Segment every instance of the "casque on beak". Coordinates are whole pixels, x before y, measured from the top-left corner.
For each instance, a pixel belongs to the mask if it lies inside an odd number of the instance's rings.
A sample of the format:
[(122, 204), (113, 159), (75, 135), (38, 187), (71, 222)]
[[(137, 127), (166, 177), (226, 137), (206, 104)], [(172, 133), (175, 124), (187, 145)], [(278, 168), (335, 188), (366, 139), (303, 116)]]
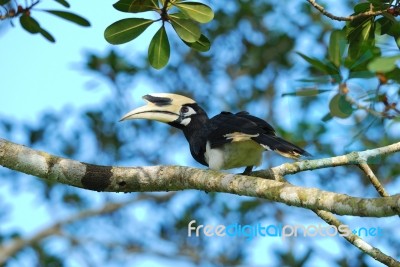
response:
[(155, 93), (157, 94), (146, 95), (142, 98), (147, 102), (145, 106), (140, 107), (133, 110), (124, 115), (120, 120), (120, 121), (136, 119), (145, 119), (154, 120), (166, 123), (169, 123), (177, 120), (180, 116), (180, 110), (183, 104), (195, 103), (195, 101), (189, 98), (180, 95), (164, 93)]

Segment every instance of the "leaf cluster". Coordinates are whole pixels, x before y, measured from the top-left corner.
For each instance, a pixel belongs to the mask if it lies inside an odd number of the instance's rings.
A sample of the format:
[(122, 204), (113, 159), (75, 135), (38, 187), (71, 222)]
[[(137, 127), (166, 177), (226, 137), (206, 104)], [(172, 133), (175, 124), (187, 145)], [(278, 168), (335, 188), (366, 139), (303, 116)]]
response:
[[(99, 164), (142, 165), (174, 164), (196, 166), (191, 160), (184, 138), (168, 127), (161, 128), (159, 124), (145, 121), (128, 124), (115, 123), (123, 113), (139, 104), (129, 101), (140, 101), (136, 85), (144, 76), (155, 82), (147, 88), (185, 94), (195, 99), (211, 113), (219, 112), (223, 109), (234, 110), (246, 109), (264, 116), (273, 124), (281, 136), (303, 147), (307, 145), (320, 155), (334, 155), (347, 143), (350, 132), (342, 139), (341, 131), (347, 131), (336, 124), (318, 123), (311, 117), (315, 112), (315, 105), (303, 106), (300, 112), (292, 112), (282, 113), (280, 94), (283, 90), (280, 81), (290, 81), (294, 72), (288, 72), (291, 63), (288, 59), (294, 46), (303, 35), (297, 33), (312, 27), (301, 28), (305, 21), (291, 19), (287, 14), (287, 2), (251, 1), (214, 2), (213, 8), (218, 26), (208, 29), (207, 36), (213, 41), (213, 54), (200, 54), (188, 48), (174, 58), (175, 63), (162, 72), (152, 71), (138, 63), (146, 59), (139, 54), (133, 58), (111, 50), (107, 54), (87, 53), (85, 66), (95, 78), (90, 82), (113, 84), (110, 88), (113, 93), (95, 105), (91, 105), (79, 111), (67, 109), (47, 111), (60, 120), (41, 114), (36, 121), (20, 127), (15, 120), (2, 118), (0, 129), (8, 129), (10, 136), (21, 136), (28, 145), (45, 150), (51, 149), (55, 154)], [(232, 238), (228, 239), (187, 237), (187, 224), (194, 219), (199, 223), (213, 222), (226, 225), (237, 222), (244, 224), (279, 223), (308, 222), (309, 216), (304, 211), (270, 202), (229, 195), (189, 191), (178, 192), (169, 202), (161, 203), (151, 200), (134, 203), (131, 208), (113, 216), (104, 216), (76, 223), (64, 229), (71, 230), (51, 237), (39, 244), (49, 256), (59, 256), (67, 264), (77, 258), (83, 259), (79, 264), (106, 266), (118, 264), (133, 265), (137, 262), (137, 257), (152, 255), (158, 260), (160, 255), (173, 263), (191, 262), (195, 265), (255, 265), (251, 252), (262, 240), (249, 242), (242, 238)], [(38, 186), (39, 181), (33, 180), (27, 187), (25, 179), (3, 179), (25, 185), (25, 194), (40, 196), (45, 194), (51, 223), (55, 221), (54, 206), (78, 212), (100, 203), (92, 200), (100, 198), (106, 202), (115, 201), (121, 198), (141, 198), (142, 194), (102, 194), (90, 195), (86, 192), (49, 184)], [(316, 252), (322, 250), (318, 242), (305, 242), (300, 237), (277, 247), (276, 242), (264, 249), (274, 253), (259, 253), (261, 260), (277, 265), (300, 266), (313, 263), (317, 259), (332, 265), (335, 261)], [(305, 176), (296, 178), (296, 182), (312, 183), (313, 187), (327, 187), (331, 190), (346, 190), (352, 194), (371, 194), (370, 184), (362, 179), (358, 170), (335, 168), (330, 171), (319, 171), (317, 176), (335, 179), (312, 179), (311, 172)], [(332, 242), (336, 242), (342, 253), (337, 255), (336, 261), (343, 266), (368, 265), (371, 261), (336, 237)], [(363, 147), (374, 147), (392, 142), (397, 134), (390, 135), (384, 128), (375, 127), (372, 133), (358, 137)], [(374, 169), (388, 184), (395, 181), (399, 174), (398, 162), (399, 157), (385, 159), (385, 164), (375, 164)], [(18, 265), (27, 262), (38, 265), (49, 265), (50, 261), (38, 251), (31, 258), (24, 250), (16, 256)], [(345, 31), (339, 70), (344, 82), (348, 76), (345, 65), (348, 52), (348, 42)], [(382, 241), (383, 246), (398, 247), (399, 242), (392, 223)], [(296, 95), (313, 96), (333, 91), (316, 87), (296, 92)], [(291, 34), (273, 22), (262, 23), (264, 17), (273, 12), (282, 25), (290, 25)], [(330, 27), (319, 27), (322, 32), (313, 32), (312, 41), (322, 41)], [(333, 74), (313, 79), (317, 82), (338, 84), (332, 81)], [(111, 240), (104, 240), (104, 235), (98, 235), (99, 224), (114, 235), (106, 235)], [(283, 127), (282, 118), (292, 116), (291, 130)], [(268, 166), (275, 166), (281, 158), (268, 155)], [(220, 84), (229, 84), (229, 91), (216, 89)], [(87, 253), (93, 243), (98, 247), (95, 254)], [(296, 247), (305, 247), (304, 254), (298, 253)], [(23, 194), (13, 194), (10, 202), (17, 203), (15, 197)], [(163, 250), (153, 244), (163, 244), (168, 250)], [(331, 59), (328, 55), (322, 62), (327, 65)], [(362, 225), (363, 221), (359, 220), (352, 225)], [(21, 230), (22, 238), (30, 237)], [(60, 251), (60, 242), (67, 245)], [(317, 20), (314, 25), (320, 25), (323, 20)], [(5, 210), (2, 202), (0, 216)], [(180, 155), (174, 162), (172, 155)], [(310, 258), (307, 251), (313, 251)], [(306, 25), (313, 25), (309, 20)], [(99, 90), (92, 90), (95, 95)], [(6, 222), (8, 218), (1, 217)], [(210, 248), (215, 248), (210, 254)]]
[(162, 25), (152, 38), (148, 50), (148, 58), (151, 66), (157, 69), (161, 69), (168, 63), (170, 56), (170, 46), (166, 29), (164, 23), (170, 23), (178, 36), (186, 45), (193, 49), (204, 53), (210, 49), (210, 41), (201, 31), (198, 23), (206, 23), (211, 21), (214, 16), (212, 9), (208, 6), (202, 3), (177, 0), (166, 0), (162, 1), (154, 0), (120, 0), (114, 4), (114, 8), (122, 12), (131, 13), (141, 13), (151, 11), (158, 13), (158, 19), (130, 18), (123, 19), (113, 23), (107, 27), (104, 33), (105, 39), (112, 44), (122, 44), (133, 40), (142, 34), (149, 26), (158, 21), (162, 21)]
[[(362, 105), (354, 105), (353, 101), (348, 98), (349, 88), (346, 83), (351, 79), (378, 79), (379, 86), (391, 83), (400, 83), (400, 69), (397, 63), (400, 59), (400, 54), (398, 50), (393, 54), (384, 56), (382, 48), (379, 47), (378, 42), (383, 36), (391, 38), (400, 50), (400, 22), (395, 18), (399, 15), (400, 5), (397, 0), (395, 4), (390, 1), (386, 1), (368, 0), (370, 1), (360, 3), (354, 6), (354, 14), (351, 15), (356, 18), (350, 21), (340, 30), (335, 30), (331, 32), (327, 55), (323, 60), (308, 56), (302, 53), (298, 53), (301, 57), (309, 63), (312, 69), (324, 75), (322, 78), (320, 76), (312, 79), (304, 79), (303, 81), (321, 84), (321, 83), (337, 85), (337, 92), (331, 99), (329, 103), (329, 113), (323, 117), (323, 122), (335, 117), (344, 119), (350, 117)], [(379, 89), (369, 92), (363, 101), (365, 103), (375, 103), (387, 98), (386, 94), (379, 93)], [(315, 96), (333, 90), (318, 90), (314, 88), (308, 88), (299, 92), (288, 93), (284, 95), (303, 96)], [(391, 104), (385, 103), (386, 109), (380, 116), (385, 117), (392, 117), (386, 112), (391, 108), (396, 114), (397, 108)], [(382, 11), (382, 15), (368, 15), (369, 13), (373, 14)], [(372, 111), (375, 115), (379, 114)]]
[[(44, 28), (41, 25), (31, 14), (37, 11), (41, 11), (52, 15), (76, 24), (81, 26), (86, 27), (90, 26), (90, 22), (81, 16), (71, 12), (62, 10), (38, 9), (36, 7), (40, 2), (40, 0), (37, 0), (28, 5), (25, 1), (25, 6), (18, 4), (9, 0), (1, 0), (0, 5), (6, 12), (5, 14), (1, 14), (0, 20), (10, 19), (12, 24), (15, 18), (19, 18), (20, 24), (24, 30), (31, 34), (39, 34), (49, 41), (54, 43), (56, 41), (52, 34), (50, 33)], [(70, 8), (70, 4), (65, 0), (53, 0), (61, 5), (66, 8)]]

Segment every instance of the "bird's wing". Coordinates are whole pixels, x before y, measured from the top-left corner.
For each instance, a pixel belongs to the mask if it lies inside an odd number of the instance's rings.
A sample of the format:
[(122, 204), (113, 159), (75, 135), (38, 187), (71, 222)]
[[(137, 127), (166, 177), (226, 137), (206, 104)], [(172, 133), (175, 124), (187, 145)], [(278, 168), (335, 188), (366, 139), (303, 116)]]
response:
[(209, 131), (207, 139), (210, 143), (211, 148), (215, 148), (227, 143), (253, 140), (262, 146), (267, 150), (272, 150), (286, 157), (294, 158), (298, 158), (302, 156), (311, 156), (309, 153), (297, 146), (275, 135), (275, 131), (271, 125), (261, 119), (242, 111), (235, 114), (228, 112), (223, 112), (210, 120)]
[[(210, 119), (209, 126), (209, 131), (207, 139), (210, 143), (211, 148), (217, 147), (227, 143), (234, 142), (246, 141), (259, 136), (261, 134), (271, 134), (271, 132), (274, 134), (273, 128), (268, 124), (262, 120), (246, 113), (242, 112), (235, 114), (228, 112), (221, 112), (220, 114)], [(267, 127), (267, 132), (263, 127)]]
[(242, 111), (235, 114), (236, 116), (244, 118), (249, 120), (257, 124), (257, 126), (264, 130), (264, 132), (273, 135), (275, 135), (275, 131), (273, 127), (270, 124), (263, 120), (259, 118), (249, 114), (247, 111)]

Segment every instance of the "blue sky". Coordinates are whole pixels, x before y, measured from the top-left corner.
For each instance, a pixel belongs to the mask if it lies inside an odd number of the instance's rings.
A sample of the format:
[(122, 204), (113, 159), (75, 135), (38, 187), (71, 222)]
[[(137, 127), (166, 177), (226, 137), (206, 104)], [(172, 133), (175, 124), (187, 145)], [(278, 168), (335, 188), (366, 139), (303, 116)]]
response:
[[(110, 46), (104, 39), (103, 34), (105, 27), (115, 21), (129, 16), (109, 8), (114, 1), (90, 1), (70, 1), (71, 11), (87, 18), (93, 25), (89, 28), (82, 27), (40, 11), (33, 11), (32, 16), (41, 23), (42, 27), (49, 31), (57, 39), (55, 44), (49, 42), (39, 35), (34, 36), (22, 30), (18, 20), (14, 22), (16, 27), (3, 27), (0, 32), (0, 36), (2, 40), (2, 48), (0, 52), (1, 81), (2, 95), (0, 99), (0, 114), (12, 118), (34, 120), (39, 112), (46, 109), (60, 110), (66, 104), (76, 107), (82, 107), (88, 104), (94, 104), (104, 97), (105, 90), (101, 90), (101, 86), (106, 86), (101, 83), (96, 94), (87, 90), (87, 83), (94, 77), (82, 74), (80, 63), (86, 50), (102, 52)], [(38, 8), (50, 8), (66, 10), (60, 5), (47, 1), (38, 5)], [(127, 49), (123, 44), (122, 49)], [(132, 46), (128, 48), (134, 50)]]
[[(124, 14), (110, 8), (115, 1), (98, 1), (92, 0), (80, 1), (72, 0), (70, 11), (81, 15), (88, 19), (93, 25), (89, 28), (81, 27), (39, 11), (31, 13), (58, 41), (54, 44), (50, 43), (40, 36), (34, 36), (21, 29), (19, 22), (15, 21), (16, 28), (6, 27), (1, 28), (0, 35), (2, 42), (0, 53), (1, 85), (0, 110), (0, 116), (22, 120), (35, 121), (42, 110), (60, 110), (66, 105), (71, 105), (78, 109), (87, 105), (94, 105), (107, 95), (106, 84), (99, 82), (96, 93), (91, 92), (86, 89), (88, 82), (94, 79), (92, 75), (82, 73), (80, 64), (86, 51), (104, 52), (107, 47), (112, 47), (104, 40), (103, 33), (105, 28), (116, 20), (129, 17), (129, 14)], [(35, 196), (22, 193), (18, 197), (19, 209), (13, 209), (12, 227), (23, 226), (30, 233), (43, 226), (43, 220), (32, 221), (30, 225), (25, 224), (25, 217), (47, 219), (48, 211), (39, 209), (33, 211), (30, 205), (34, 204)], [(139, 45), (130, 44), (119, 46), (122, 51), (133, 54), (142, 51)], [(63, 6), (47, 1), (37, 7), (42, 8), (50, 7), (56, 9), (64, 10)], [(0, 190), (4, 192), (11, 192), (11, 188), (2, 186)], [(259, 246), (254, 254), (262, 253), (265, 247)], [(270, 246), (275, 246), (274, 242), (270, 242)], [(320, 222), (318, 218), (313, 218), (313, 220)], [(140, 39), (134, 42), (140, 44)], [(264, 259), (259, 256), (262, 262)], [(26, 209), (21, 208), (24, 205)], [(346, 242), (342, 240), (337, 242)], [(93, 196), (97, 193), (93, 192)]]
[[(8, 21), (1, 21), (0, 35), (2, 46), (0, 50), (1, 86), (0, 109), (0, 116), (21, 121), (36, 121), (43, 110), (61, 110), (67, 105), (79, 109), (89, 105), (95, 105), (105, 97), (107, 92), (104, 88), (107, 84), (99, 82), (96, 94), (87, 89), (87, 83), (93, 80), (93, 76), (83, 73), (81, 64), (85, 51), (96, 51), (101, 53), (110, 46), (104, 39), (103, 34), (105, 28), (111, 23), (128, 15), (111, 9), (111, 4), (116, 1), (78, 1), (72, 0), (70, 11), (83, 16), (90, 21), (92, 26), (88, 28), (82, 27), (40, 11), (32, 11), (32, 16), (47, 30), (56, 38), (56, 43), (52, 44), (39, 35), (34, 36), (22, 30), (18, 20), (14, 21), (15, 27), (11, 27)], [(6, 223), (2, 223), (1, 228), (18, 229), (26, 233), (32, 234), (54, 220), (49, 217), (48, 207), (40, 204), (38, 198), (34, 193), (30, 194), (26, 189), (26, 185), (19, 185), (24, 189), (19, 193), (14, 190), (10, 184), (1, 184), (0, 189), (0, 195), (13, 202), (19, 208), (11, 207), (9, 217)], [(38, 5), (38, 9), (46, 9), (67, 10), (52, 1), (45, 1)], [(96, 192), (88, 192), (94, 202), (96, 198)], [(11, 141), (18, 142), (18, 137), (12, 136)], [(56, 217), (62, 217), (66, 215), (62, 213), (57, 213)], [(27, 218), (30, 218), (29, 224), (25, 223)], [(25, 181), (34, 177), (27, 176)], [(122, 46), (123, 50), (129, 46)]]
[[(14, 21), (15, 27), (11, 27), (8, 21), (1, 22), (0, 35), (2, 42), (0, 53), (1, 85), (0, 110), (0, 116), (18, 121), (25, 121), (36, 122), (40, 117), (40, 113), (46, 110), (60, 111), (66, 106), (71, 106), (78, 110), (99, 103), (103, 103), (102, 99), (109, 96), (109, 92), (106, 88), (107, 84), (101, 81), (97, 83), (96, 92), (88, 91), (88, 84), (93, 82), (94, 76), (82, 71), (82, 60), (86, 51), (94, 51), (102, 54), (112, 47), (103, 37), (104, 29), (113, 22), (131, 16), (117, 11), (110, 6), (116, 1), (80, 1), (70, 0), (71, 7), (69, 11), (81, 15), (91, 22), (91, 28), (85, 28), (58, 18), (41, 11), (33, 11), (32, 16), (48, 31), (57, 39), (55, 44), (49, 42), (39, 35), (32, 35), (21, 29), (18, 19)], [(20, 191), (14, 189), (12, 183), (4, 183), (0, 185), (1, 204), (5, 204), (8, 211), (6, 219), (0, 226), (0, 231), (5, 233), (15, 230), (30, 236), (58, 220), (70, 215), (68, 211), (56, 206), (43, 204), (37, 194), (38, 190), (28, 190), (32, 179), (37, 179), (30, 176), (23, 176), (19, 183)], [(133, 56), (146, 50), (149, 40), (145, 34), (135, 40), (135, 44), (130, 43), (118, 46), (122, 53)], [(84, 195), (90, 198), (91, 203), (103, 203), (98, 199), (104, 200), (104, 194), (85, 190)], [(38, 5), (38, 9), (46, 9), (67, 10), (52, 1), (45, 1)], [(137, 266), (154, 266), (155, 261), (153, 257), (143, 256)], [(130, 196), (124, 194), (110, 194), (113, 200), (118, 201)], [(18, 136), (11, 136), (11, 141), (22, 143)], [(149, 27), (148, 32), (155, 31), (157, 27)], [(140, 89), (151, 89), (142, 84)], [(142, 100), (138, 97), (137, 101), (142, 105)], [(166, 260), (159, 261), (161, 265)], [(70, 263), (77, 259), (72, 258)], [(145, 45), (139, 46), (145, 41)], [(139, 94), (144, 93), (139, 90)]]

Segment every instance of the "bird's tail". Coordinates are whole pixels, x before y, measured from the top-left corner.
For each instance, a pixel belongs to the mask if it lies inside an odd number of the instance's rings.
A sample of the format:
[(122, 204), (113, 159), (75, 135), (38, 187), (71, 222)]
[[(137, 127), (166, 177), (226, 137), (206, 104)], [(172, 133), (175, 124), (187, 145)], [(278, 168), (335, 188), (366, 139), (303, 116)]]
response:
[(265, 135), (261, 135), (252, 139), (257, 142), (261, 145), (266, 149), (269, 150), (274, 151), (285, 157), (296, 159), (312, 157), (312, 155), (303, 149), (277, 136)]

